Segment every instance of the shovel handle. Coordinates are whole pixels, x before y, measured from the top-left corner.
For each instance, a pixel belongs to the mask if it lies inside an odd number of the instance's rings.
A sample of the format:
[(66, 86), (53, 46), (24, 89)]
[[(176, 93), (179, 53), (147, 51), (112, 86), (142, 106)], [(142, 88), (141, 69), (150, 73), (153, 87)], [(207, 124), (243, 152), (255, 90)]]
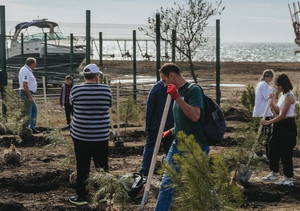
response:
[(171, 102), (171, 96), (169, 95), (167, 95), (167, 97), (160, 125), (158, 133), (156, 140), (154, 151), (152, 157), (150, 168), (148, 174), (147, 181), (144, 192), (142, 200), (139, 211), (145, 210), (144, 209), (146, 202), (147, 204), (149, 192), (152, 178), (156, 162), (156, 159), (161, 142), (162, 138), (163, 131), (165, 127), (166, 120), (168, 115), (169, 109)]

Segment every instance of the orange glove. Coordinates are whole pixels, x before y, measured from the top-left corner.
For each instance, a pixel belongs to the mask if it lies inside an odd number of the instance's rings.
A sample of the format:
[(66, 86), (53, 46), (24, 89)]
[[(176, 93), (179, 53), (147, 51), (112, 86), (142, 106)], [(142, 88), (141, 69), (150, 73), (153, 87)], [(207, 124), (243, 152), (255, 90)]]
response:
[(168, 84), (167, 87), (167, 93), (171, 95), (172, 99), (175, 100), (180, 97), (180, 96), (175, 85), (173, 84)]
[(163, 133), (162, 138), (166, 138), (172, 134), (172, 131), (170, 130), (165, 131)]

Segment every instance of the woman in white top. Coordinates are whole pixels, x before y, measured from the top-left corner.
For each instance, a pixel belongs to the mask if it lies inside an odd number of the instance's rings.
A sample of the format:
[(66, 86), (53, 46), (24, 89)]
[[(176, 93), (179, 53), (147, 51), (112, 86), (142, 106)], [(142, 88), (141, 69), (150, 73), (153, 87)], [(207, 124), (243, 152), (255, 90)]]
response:
[[(271, 93), (271, 89), (270, 84), (273, 80), (274, 76), (275, 75), (273, 70), (271, 69), (265, 69), (260, 79), (260, 81), (257, 85), (255, 91), (255, 105), (253, 111), (253, 117), (255, 118), (259, 118), (263, 117), (265, 111), (267, 106), (268, 106), (269, 97)], [(268, 148), (270, 139), (272, 135), (272, 125), (268, 125), (263, 127), (262, 134), (264, 138), (265, 136), (265, 146), (266, 156), (268, 160), (269, 158), (269, 150)], [(273, 115), (270, 108), (268, 110), (265, 117), (266, 121), (271, 119)]]
[(269, 125), (274, 124), (273, 128), (272, 137), (269, 144), (269, 153), (270, 158), (269, 167), (272, 172), (267, 176), (262, 179), (268, 181), (274, 181), (279, 179), (279, 163), (281, 159), (283, 169), (284, 177), (281, 181), (277, 182), (277, 184), (284, 185), (293, 185), (293, 162), (292, 158), (293, 154), (293, 149), (296, 145), (297, 127), (295, 121), (295, 110), (296, 100), (294, 95), (292, 92), (293, 87), (287, 75), (285, 74), (280, 74), (277, 79), (275, 83), (278, 89), (278, 92), (283, 93), (277, 102), (276, 94), (271, 94), (271, 106), (274, 111), (277, 115), (276, 117), (270, 120), (262, 120), (261, 124), (265, 125)]
[[(274, 76), (274, 72), (272, 69), (268, 69), (263, 72), (260, 82), (257, 85), (255, 91), (255, 105), (253, 111), (253, 117), (262, 117), (268, 103), (269, 96), (271, 93), (271, 88), (269, 85), (272, 81)], [(269, 110), (266, 116), (268, 117), (272, 117), (273, 113)]]

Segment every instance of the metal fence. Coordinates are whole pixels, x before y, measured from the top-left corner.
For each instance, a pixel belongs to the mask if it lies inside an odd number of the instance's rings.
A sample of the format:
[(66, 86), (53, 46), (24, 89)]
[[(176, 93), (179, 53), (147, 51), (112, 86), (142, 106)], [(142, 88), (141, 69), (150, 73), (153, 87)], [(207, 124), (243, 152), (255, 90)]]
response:
[[(91, 37), (90, 11), (86, 11), (86, 32), (85, 36), (74, 35), (72, 34), (63, 36), (63, 38), (54, 37), (48, 33), (41, 34), (37, 37), (39, 44), (38, 50), (29, 45), (29, 38), (21, 34), (15, 43), (16, 52), (12, 52), (13, 43), (8, 43), (10, 38), (5, 35), (5, 9), (3, 5), (0, 8), (1, 33), (0, 46), (1, 66), (0, 70), (1, 82), (1, 97), (5, 96), (4, 89), (8, 81), (12, 84), (13, 88), (18, 88), (18, 71), (22, 67), (27, 56), (31, 56), (30, 52), (35, 52), (32, 56), (36, 57), (38, 61), (38, 65), (34, 72), (39, 86), (37, 98), (57, 98), (65, 76), (69, 74), (74, 76), (76, 84), (84, 80), (80, 74), (79, 74), (85, 64), (92, 63), (97, 63), (105, 74), (110, 76), (111, 84), (113, 93), (116, 97), (116, 85), (120, 80), (121, 94), (132, 95), (134, 99), (143, 104), (150, 88), (159, 79), (159, 75), (158, 71), (162, 62), (175, 62), (183, 68), (188, 69), (182, 55), (175, 48), (175, 43), (181, 41), (176, 39), (176, 31), (173, 30), (172, 40), (169, 42), (161, 40), (160, 31), (160, 18), (159, 14), (157, 15), (156, 34), (156, 39), (151, 38), (140, 37), (135, 30), (129, 32), (127, 38), (110, 38), (99, 32), (97, 37)], [(219, 104), (220, 100), (220, 46), (219, 21), (217, 21), (216, 33), (212, 37), (210, 47), (205, 49), (203, 54), (210, 55), (211, 61), (200, 65), (199, 68), (206, 68), (212, 70), (210, 73), (200, 77), (200, 83)], [(45, 77), (45, 82), (43, 87), (43, 77)], [(41, 89), (45, 86), (45, 90)], [(18, 56), (13, 56), (13, 53)]]

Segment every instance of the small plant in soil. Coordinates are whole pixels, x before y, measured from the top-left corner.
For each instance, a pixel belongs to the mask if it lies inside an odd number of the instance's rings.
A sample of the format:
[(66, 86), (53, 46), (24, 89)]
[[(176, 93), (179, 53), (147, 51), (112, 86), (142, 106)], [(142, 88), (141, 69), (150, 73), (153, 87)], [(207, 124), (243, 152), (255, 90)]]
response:
[(172, 179), (174, 187), (176, 188), (175, 210), (233, 210), (241, 205), (243, 201), (243, 195), (241, 189), (236, 184), (231, 182), (231, 176), (228, 168), (221, 156), (215, 155), (210, 158), (204, 153), (196, 142), (193, 136), (187, 136), (183, 133), (178, 133), (178, 150), (182, 153), (175, 155), (173, 157), (180, 169), (178, 172), (168, 165), (163, 166)]
[(21, 159), (22, 161), (21, 153), (16, 149), (15, 145), (11, 144), (10, 148), (5, 150), (4, 149), (3, 157), (4, 163), (9, 166), (17, 166), (21, 165)]
[(116, 203), (120, 205), (120, 210), (125, 210), (128, 202), (129, 198), (126, 187), (126, 183), (131, 179), (128, 177), (120, 177), (103, 171), (103, 170), (99, 170), (101, 171), (95, 173), (89, 177), (88, 182), (88, 189), (93, 193), (93, 200), (98, 206), (99, 207), (103, 207), (104, 202), (105, 204), (106, 202), (108, 206), (106, 210), (111, 211), (117, 210), (114, 208), (114, 203)]
[(138, 104), (134, 101), (133, 97), (129, 96), (126, 101), (121, 103), (120, 113), (121, 121), (122, 119), (125, 123), (125, 135), (126, 133), (126, 129), (128, 125), (130, 122), (134, 122), (138, 121), (140, 112), (141, 110)]
[(45, 143), (46, 144), (50, 144), (47, 146), (52, 146), (54, 147), (62, 145), (65, 145), (66, 140), (65, 139), (63, 135), (61, 130), (57, 129), (54, 130), (49, 133), (45, 135), (43, 140)]
[(251, 116), (251, 114), (253, 110), (255, 103), (255, 90), (253, 86), (252, 85), (248, 85), (244, 91), (242, 92), (241, 101), (242, 105), (247, 109), (249, 115)]
[(27, 117), (24, 116), (25, 112), (25, 108), (24, 103), (20, 96), (19, 96), (17, 92), (12, 89), (8, 88), (5, 89), (6, 97), (6, 99), (7, 100), (3, 101), (7, 109), (7, 112), (5, 117), (0, 116), (1, 127), (5, 129), (6, 130), (2, 132), (13, 134), (16, 138), (23, 129), (24, 128), (26, 128), (25, 121)]

